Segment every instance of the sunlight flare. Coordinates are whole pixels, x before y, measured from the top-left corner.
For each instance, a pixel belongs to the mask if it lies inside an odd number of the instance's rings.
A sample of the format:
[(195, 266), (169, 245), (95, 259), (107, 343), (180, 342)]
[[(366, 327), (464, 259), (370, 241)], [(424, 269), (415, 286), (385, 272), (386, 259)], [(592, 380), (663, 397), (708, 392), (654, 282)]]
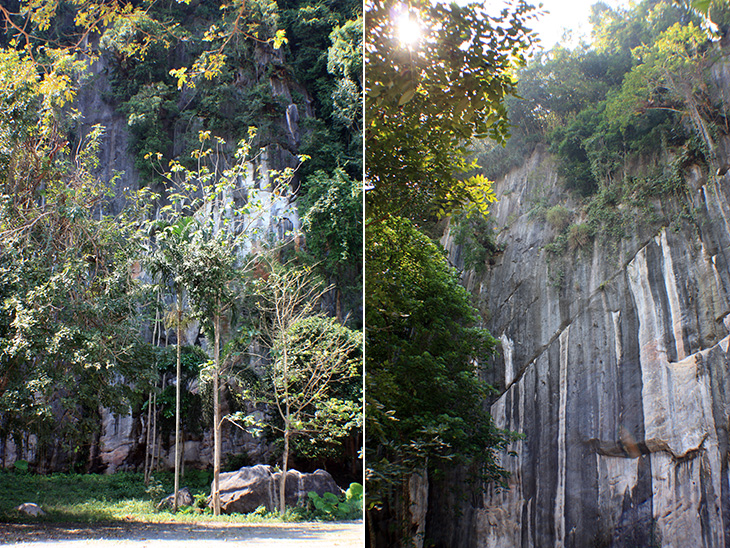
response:
[(422, 34), (422, 24), (417, 14), (410, 11), (410, 8), (404, 7), (397, 19), (397, 33), (400, 43), (404, 46), (410, 49), (416, 46), (420, 39)]

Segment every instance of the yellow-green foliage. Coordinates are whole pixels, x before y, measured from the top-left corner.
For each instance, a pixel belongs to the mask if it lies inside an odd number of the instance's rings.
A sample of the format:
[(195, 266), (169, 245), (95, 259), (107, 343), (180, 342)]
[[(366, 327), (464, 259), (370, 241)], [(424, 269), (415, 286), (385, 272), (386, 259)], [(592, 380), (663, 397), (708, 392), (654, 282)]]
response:
[(575, 224), (570, 226), (568, 233), (568, 245), (571, 250), (586, 248), (592, 240), (593, 232), (590, 226), (586, 223), (582, 223), (580, 224)]
[(557, 205), (550, 208), (546, 213), (546, 220), (556, 231), (561, 232), (567, 227), (571, 216), (570, 212), (564, 205)]

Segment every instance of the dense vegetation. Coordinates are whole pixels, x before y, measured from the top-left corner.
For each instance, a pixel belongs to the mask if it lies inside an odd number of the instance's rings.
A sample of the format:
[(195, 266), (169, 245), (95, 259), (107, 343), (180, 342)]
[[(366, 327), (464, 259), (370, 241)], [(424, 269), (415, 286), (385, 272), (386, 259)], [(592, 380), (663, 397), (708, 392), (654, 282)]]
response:
[[(458, 466), (475, 471), (473, 481), (501, 481), (505, 474), (495, 461), (495, 451), (513, 439), (512, 434), (496, 428), (485, 406), (490, 389), (481, 379), (481, 370), (496, 341), (480, 326), (481, 320), (438, 245), (425, 232), (441, 217), (455, 213), (481, 218), (494, 198), (489, 180), (464, 175), (475, 166), (468, 160), (468, 140), (473, 136), (506, 137), (507, 121), (503, 100), (515, 91), (512, 69), (523, 62), (532, 35), (526, 25), (530, 10), (523, 2), (497, 17), (489, 17), (480, 6), (419, 2), (399, 13), (394, 2), (370, 2), (367, 6), (366, 50), (367, 60), (366, 118), (367, 124), (366, 175), (373, 188), (366, 193), (366, 395), (367, 529), (370, 546), (410, 546), (416, 538), (410, 511), (409, 483), (415, 475), (425, 480), (443, 476)], [(419, 42), (409, 45), (398, 42), (398, 20), (407, 17), (420, 22), (422, 33)]]
[[(260, 410), (288, 403), (277, 399), (276, 390), (283, 382), (299, 390), (297, 377), (323, 350), (315, 344), (336, 334), (357, 342), (361, 325), (361, 130), (361, 18), (357, 2), (270, 2), (47, 2), (6, 2), (0, 10), (5, 32), (0, 39), (0, 304), (0, 439), (31, 459), (34, 470), (100, 471), (99, 444), (102, 412), (132, 412), (141, 425), (146, 448), (129, 463), (149, 472), (159, 464), (159, 448), (175, 431), (176, 402), (180, 402), (185, 436), (200, 435), (203, 428), (236, 422), (255, 434), (265, 426), (277, 458), (284, 447), (277, 445), (289, 416), (260, 425)], [(297, 418), (294, 449), (300, 449), (303, 467), (328, 464), (344, 479), (359, 479), (361, 433), (361, 370), (358, 344), (348, 344), (337, 388), (328, 379)], [(107, 79), (109, 91), (101, 98), (126, 119), (140, 192), (130, 192), (121, 211), (111, 205), (124, 202), (113, 195), (115, 181), (99, 178), (99, 150), (105, 143), (104, 127), (85, 127), (77, 100), (81, 91)], [(276, 269), (302, 274), (316, 291), (305, 296), (307, 314), (273, 332), (264, 304), (271, 298), (266, 282)], [(288, 207), (296, 198), (306, 232), (301, 234), (271, 213), (273, 206)], [(283, 375), (276, 368), (288, 352), (299, 360)], [(90, 61), (105, 69), (89, 85)], [(221, 418), (219, 396), (225, 397), (230, 413)], [(336, 326), (326, 324), (324, 311), (337, 318)], [(318, 435), (317, 445), (300, 441)]]
[(728, 31), (728, 3), (714, 2), (709, 13), (717, 28), (714, 38), (706, 29), (707, 17), (676, 2), (645, 0), (625, 9), (613, 9), (600, 2), (592, 7), (592, 40), (572, 47), (559, 45), (536, 56), (520, 74), (518, 97), (508, 100), (513, 135), (505, 147), (487, 140), (477, 144), (479, 161), (487, 178), (497, 178), (519, 165), (539, 146), (557, 155), (560, 180), (578, 206), (554, 203), (536, 203), (532, 214), (555, 226), (558, 236), (548, 251), (561, 253), (586, 247), (596, 237), (616, 242), (637, 221), (666, 225), (682, 220), (678, 217), (666, 218), (653, 201), (675, 195), (684, 206), (681, 217), (691, 218), (690, 204), (686, 196), (686, 169), (700, 165), (710, 177), (727, 169), (717, 164), (715, 153), (718, 137), (729, 133), (723, 100), (713, 85), (709, 70), (721, 54), (716, 41)]
[[(172, 523), (198, 522), (211, 519), (239, 522), (282, 521), (282, 517), (261, 507), (251, 514), (243, 515), (237, 514), (214, 518), (207, 505), (212, 472), (195, 470), (186, 475), (187, 486), (193, 498), (193, 504), (174, 514), (169, 508), (157, 509), (161, 499), (171, 492), (173, 481), (172, 473), (160, 471), (146, 486), (141, 473), (123, 472), (109, 475), (56, 473), (45, 475), (32, 474), (21, 470), (22, 460), (15, 469), (0, 471), (0, 520), (5, 523), (46, 522), (103, 523), (138, 521)], [(319, 497), (314, 491), (307, 494), (309, 503), (305, 506), (289, 509), (283, 519), (285, 521), (358, 519), (362, 512), (362, 485), (353, 482), (342, 496)], [(47, 514), (38, 518), (23, 515), (15, 508), (31, 499), (35, 501)]]

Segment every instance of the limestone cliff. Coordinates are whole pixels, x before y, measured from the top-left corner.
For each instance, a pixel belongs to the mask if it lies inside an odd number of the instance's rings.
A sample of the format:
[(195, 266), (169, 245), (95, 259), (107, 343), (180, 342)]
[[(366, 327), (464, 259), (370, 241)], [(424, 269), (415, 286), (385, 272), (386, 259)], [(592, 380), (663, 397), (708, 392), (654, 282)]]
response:
[[(438, 546), (524, 547), (723, 547), (730, 546), (730, 475), (728, 471), (730, 403), (730, 176), (708, 176), (697, 167), (687, 170), (688, 195), (680, 199), (691, 202), (693, 222), (679, 221), (679, 198), (656, 199), (652, 206), (658, 217), (676, 222), (651, 223), (639, 217), (627, 237), (612, 240), (600, 239), (557, 258), (543, 248), (556, 236), (551, 225), (529, 213), (539, 200), (553, 204), (570, 200), (560, 186), (553, 157), (538, 149), (524, 165), (496, 183), (497, 202), (493, 212), (503, 250), (481, 274), (466, 270), (462, 281), (480, 299), (489, 315), (486, 327), (502, 341), (502, 352), (493, 365), (490, 381), (501, 390), (491, 409), (499, 426), (525, 434), (525, 439), (511, 445), (515, 456), (501, 455), (503, 466), (512, 472), (509, 490), (473, 490), (469, 499), (454, 492), (459, 476), (430, 487), (426, 537)], [(446, 231), (442, 241), (457, 267), (462, 251)], [(725, 144), (719, 144), (718, 162), (727, 163)]]
[[(114, 181), (113, 191), (104, 207), (109, 214), (116, 215), (124, 208), (128, 191), (134, 192), (149, 184), (136, 169), (130, 143), (132, 138), (126, 118), (109, 98), (111, 86), (109, 78), (111, 68), (107, 58), (102, 55), (91, 64), (89, 73), (81, 84), (75, 107), (81, 115), (80, 133), (87, 134), (97, 123), (105, 129), (99, 148), (99, 166), (96, 175), (101, 181)], [(293, 152), (300, 141), (299, 119), (313, 115), (310, 107), (300, 114), (292, 100), (292, 91), (308, 98), (308, 92), (297, 82), (290, 79), (270, 77), (268, 81), (274, 95), (282, 97), (289, 104), (280, 122), (291, 145), (291, 151), (277, 144), (269, 145), (250, 162), (248, 179), (239, 182), (241, 189), (260, 188), (256, 198), (265, 208), (252, 226), (263, 234), (273, 234), (281, 239), (289, 231), (299, 231), (301, 225), (293, 189), (275, 193), (269, 189), (272, 184), (271, 171), (297, 167), (299, 161)], [(91, 443), (89, 459), (91, 470), (110, 472), (141, 469), (144, 459), (147, 414), (138, 409), (119, 416), (101, 406), (98, 410), (100, 429)], [(271, 444), (262, 436), (253, 436), (227, 423), (224, 427), (223, 457), (243, 455), (258, 462), (266, 462), (270, 458)], [(65, 469), (64, 457), (44, 462), (45, 457), (38, 453), (36, 436), (28, 434), (20, 450), (11, 436), (0, 441), (0, 464), (8, 468), (18, 459), (26, 460), (42, 469)], [(184, 465), (199, 468), (212, 466), (213, 456), (212, 430), (206, 430), (199, 434), (189, 434), (184, 443)], [(171, 433), (160, 434), (154, 451), (160, 468), (174, 468), (174, 439)], [(255, 59), (262, 74), (274, 55), (268, 46), (258, 46)], [(193, 342), (204, 336), (198, 322), (193, 322), (186, 332), (186, 340)], [(175, 344), (177, 340), (174, 329), (168, 329), (165, 338), (166, 344)], [(175, 144), (178, 153), (188, 155), (179, 143), (187, 143), (181, 137)], [(174, 379), (167, 379), (162, 386), (169, 386)], [(155, 189), (163, 195), (164, 188)], [(296, 178), (291, 185), (299, 186)]]

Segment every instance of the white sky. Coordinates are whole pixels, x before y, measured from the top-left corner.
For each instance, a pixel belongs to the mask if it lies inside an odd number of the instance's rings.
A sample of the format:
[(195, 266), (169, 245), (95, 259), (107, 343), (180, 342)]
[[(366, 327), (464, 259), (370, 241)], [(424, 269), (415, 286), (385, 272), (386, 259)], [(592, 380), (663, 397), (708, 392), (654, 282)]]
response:
[[(573, 30), (573, 38), (578, 40), (581, 36), (590, 37), (590, 25), (588, 21), (591, 6), (597, 1), (587, 0), (542, 0), (543, 11), (550, 11), (531, 24), (540, 33), (543, 48), (548, 49), (561, 40), (565, 28)], [(605, 3), (612, 7), (624, 7), (628, 6), (628, 0), (604, 0)], [(533, 4), (537, 5), (541, 0), (532, 0)]]

